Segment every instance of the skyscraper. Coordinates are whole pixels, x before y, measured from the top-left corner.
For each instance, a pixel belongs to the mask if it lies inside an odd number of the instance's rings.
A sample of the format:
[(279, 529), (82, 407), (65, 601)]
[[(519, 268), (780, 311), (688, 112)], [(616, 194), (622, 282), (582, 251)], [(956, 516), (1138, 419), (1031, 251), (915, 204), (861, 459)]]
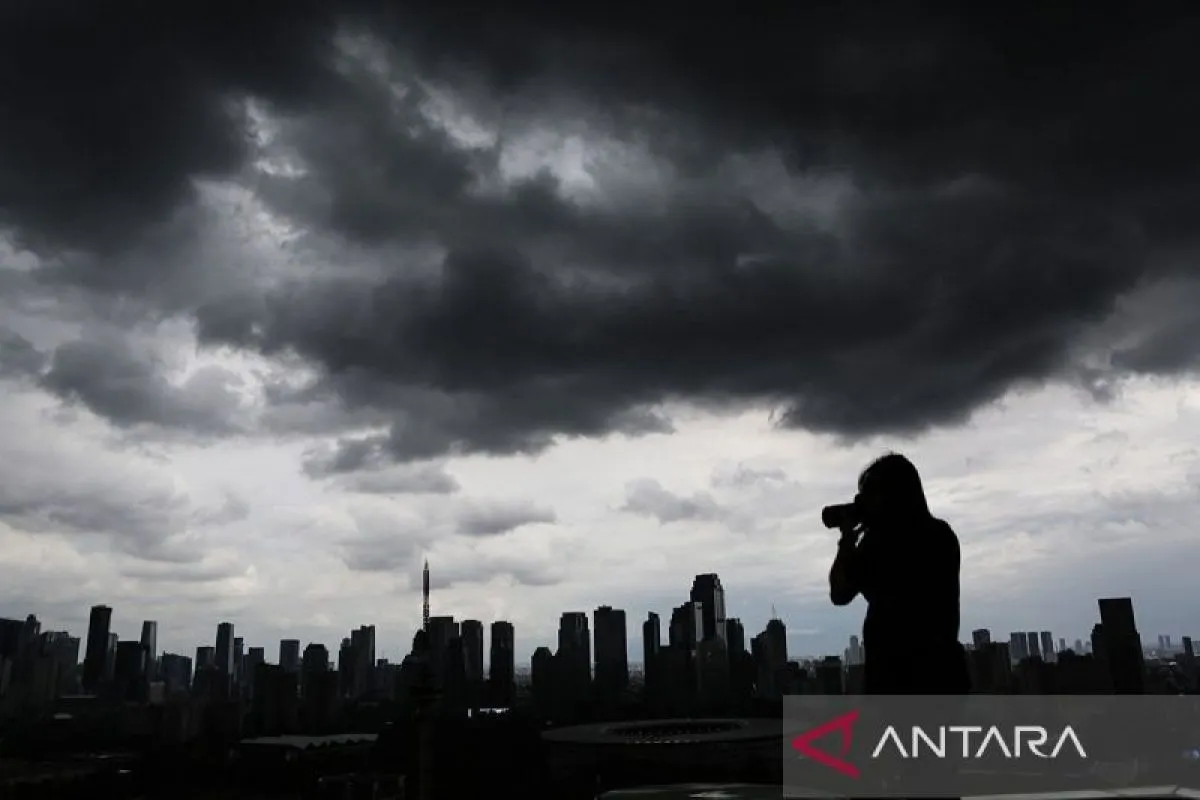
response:
[(423, 599), (422, 622), (422, 629), (428, 632), (430, 619), (430, 573), (428, 560), (426, 558), (423, 568), (423, 578), (422, 583)]
[(104, 675), (104, 681), (110, 681), (114, 678), (117, 650), (119, 642), (117, 633), (109, 632)]
[(694, 653), (698, 643), (703, 637), (703, 606), (700, 602), (690, 601), (673, 609), (668, 634), (668, 642), (671, 647), (683, 651)]
[(1028, 649), (1028, 641), (1024, 633), (1020, 632), (1012, 632), (1010, 635), (1010, 644), (1009, 648), (1012, 661), (1018, 663), (1024, 660), (1030, 656)]
[(465, 666), (465, 677), (468, 682), (477, 683), (483, 680), (484, 674), (484, 634), (483, 623), (478, 620), (465, 620), (461, 622), (460, 633), (463, 643)]
[(295, 639), (285, 639), (280, 641), (279, 662), (279, 666), (289, 673), (299, 673), (301, 665), (301, 658), (300, 641)]
[(104, 604), (91, 607), (83, 672), (83, 685), (86, 692), (95, 693), (104, 681), (108, 659), (109, 639), (112, 609)]
[(727, 648), (732, 658), (738, 656), (746, 651), (746, 643), (744, 626), (740, 619), (736, 618), (726, 618), (726, 632)]
[(654, 612), (649, 612), (643, 624), (643, 669), (649, 673), (653, 663), (661, 648), (661, 621), (659, 615)]
[(195, 670), (198, 671), (202, 669), (211, 668), (216, 666), (215, 648), (211, 646), (200, 646), (196, 648), (195, 665)]
[(618, 693), (626, 688), (629, 679), (626, 617), (625, 611), (607, 606), (600, 606), (594, 611), (593, 618), (595, 645), (595, 678), (598, 689), (609, 694)]
[(244, 639), (241, 637), (235, 637), (233, 641), (233, 675), (234, 681), (237, 685), (241, 685), (244, 669)]
[(241, 674), (241, 683), (244, 688), (248, 690), (253, 690), (253, 679), (257, 669), (258, 665), (265, 663), (265, 648), (261, 647), (249, 647), (243, 659)]
[(512, 623), (505, 621), (494, 621), (491, 626), (490, 634), (489, 675), (493, 696), (498, 705), (507, 706), (512, 703), (515, 690), (515, 635)]
[(146, 653), (147, 674), (153, 678), (153, 674), (154, 670), (150, 668), (150, 665), (155, 664), (158, 658), (157, 641), (157, 622), (152, 620), (145, 620), (142, 625), (140, 641)]
[(426, 629), (428, 638), (430, 666), (436, 680), (441, 684), (446, 674), (447, 654), (450, 641), (460, 637), (460, 624), (451, 616), (431, 616), (428, 621), (428, 625)]
[(764, 632), (771, 652), (778, 666), (784, 666), (788, 660), (788, 647), (786, 626), (784, 622), (776, 617), (768, 621)]
[(227, 622), (223, 622), (218, 625), (216, 641), (216, 666), (222, 677), (226, 691), (232, 684), (232, 679), (234, 675), (234, 624)]
[(558, 648), (555, 658), (565, 702), (570, 706), (583, 701), (589, 693), (591, 682), (591, 639), (587, 614), (583, 612), (565, 612), (561, 615), (558, 633)]
[(718, 638), (724, 641), (726, 634), (726, 613), (724, 592), (718, 574), (702, 574), (695, 577), (690, 594), (690, 601), (701, 604), (702, 628), (697, 638), (700, 640)]
[(365, 625), (351, 632), (350, 643), (350, 693), (355, 697), (361, 697), (367, 694), (371, 689), (374, 681), (375, 657), (375, 627), (371, 625)]
[(1037, 632), (1026, 632), (1026, 650), (1030, 658), (1043, 658), (1041, 651), (1038, 634)]
[(1043, 659), (1047, 662), (1056, 662), (1056, 655), (1052, 633), (1048, 631), (1042, 631), (1040, 634), (1040, 646)]
[(972, 632), (972, 640), (974, 648), (978, 650), (984, 649), (987, 645), (991, 643), (991, 635), (989, 629), (977, 629)]
[(1105, 598), (1098, 601), (1101, 619), (1099, 639), (1103, 649), (1103, 661), (1107, 666), (1114, 692), (1124, 694), (1141, 694), (1144, 690), (1144, 664), (1140, 634), (1137, 630), (1131, 598)]

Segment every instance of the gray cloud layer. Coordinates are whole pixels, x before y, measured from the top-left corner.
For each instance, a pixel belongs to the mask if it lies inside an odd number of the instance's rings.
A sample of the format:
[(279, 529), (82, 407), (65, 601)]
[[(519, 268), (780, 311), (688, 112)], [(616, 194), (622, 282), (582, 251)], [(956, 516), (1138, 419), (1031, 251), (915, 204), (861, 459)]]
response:
[[(301, 359), (316, 371), (310, 384), (270, 395), (274, 405), (319, 404), (325, 411), (305, 425), (335, 433), (361, 429), (364, 417), (389, 433), (348, 442), (324, 472), (467, 452), (538, 452), (556, 437), (669, 429), (656, 404), (680, 398), (718, 406), (772, 403), (781, 423), (852, 438), (957, 423), (1014, 386), (1066, 378), (1102, 396), (1126, 373), (1172, 374), (1196, 367), (1195, 318), (1178, 311), (1197, 298), (1197, 112), (1184, 76), (1196, 72), (1196, 21), (1173, 3), (1130, 16), (1078, 11), (974, 10), (941, 17), (919, 13), (776, 10), (773, 17), (688, 15), (629, 17), (585, 9), (545, 12), (517, 2), (454, 20), (427, 9), (388, 14), (380, 2), (342, 3), (297, 2), (286, 15), (255, 3), (229, 20), (194, 2), (98, 17), (25, 3), (0, 33), (0, 71), (23, 77), (0, 86), (0, 224), (42, 260), (35, 276), (42, 287), (82, 286), (96, 294), (138, 298), (159, 313), (194, 318), (203, 343)], [(123, 426), (154, 424), (209, 434), (239, 431), (231, 377), (211, 371), (178, 386), (110, 343), (75, 342), (52, 353), (42, 384)], [(573, 124), (643, 151), (660, 175), (652, 191), (615, 188), (596, 167), (608, 201), (581, 201), (548, 172), (496, 187), (502, 145), (465, 147), (427, 109), (440, 95), (432, 87), (521, 135), (546, 124)], [(195, 256), (197, 179), (245, 180), (273, 212), (308, 231), (283, 254), (286, 260), (360, 258), (363, 269), (292, 270), (286, 279), (257, 283), (250, 271)], [(15, 340), (5, 341), (0, 370), (39, 371), (41, 358)], [(253, 172), (254, 159), (284, 153), (305, 168), (301, 175)], [(255, 143), (248, 97), (272, 120), (274, 143)], [(373, 41), (344, 35), (364, 28), (378, 33)], [(70, 59), (46, 67), (50, 50)]]

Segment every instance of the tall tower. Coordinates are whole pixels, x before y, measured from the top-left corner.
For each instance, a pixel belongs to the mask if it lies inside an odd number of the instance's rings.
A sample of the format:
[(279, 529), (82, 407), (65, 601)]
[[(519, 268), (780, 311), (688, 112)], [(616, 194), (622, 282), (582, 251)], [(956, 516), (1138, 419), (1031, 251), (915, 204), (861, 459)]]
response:
[(430, 576), (428, 560), (426, 559), (424, 563), (423, 574), (423, 629), (428, 633), (430, 614)]

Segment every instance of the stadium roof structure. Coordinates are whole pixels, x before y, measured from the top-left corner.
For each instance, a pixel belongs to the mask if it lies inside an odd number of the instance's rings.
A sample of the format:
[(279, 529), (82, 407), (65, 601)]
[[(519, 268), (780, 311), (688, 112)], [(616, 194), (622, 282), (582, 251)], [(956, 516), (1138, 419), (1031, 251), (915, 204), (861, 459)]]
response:
[(783, 734), (779, 720), (769, 719), (666, 719), (588, 724), (554, 729), (543, 732), (543, 739), (548, 742), (579, 745), (654, 746), (750, 743), (781, 739)]
[[(612, 790), (599, 796), (599, 800), (774, 800), (784, 798), (818, 796), (801, 789), (784, 791), (782, 786), (755, 784), (681, 784), (677, 785), (652, 786)], [(1143, 800), (1178, 798), (1185, 800), (1200, 800), (1200, 790), (1181, 786), (1149, 786), (1115, 790), (1073, 791), (1032, 794), (1014, 794), (967, 797), (961, 800), (1115, 800), (1119, 798), (1137, 798)]]
[(241, 745), (264, 746), (271, 746), (299, 750), (306, 750), (323, 747), (341, 747), (358, 744), (366, 744), (375, 742), (378, 738), (376, 734), (362, 733), (357, 734), (349, 733), (323, 736), (305, 736), (295, 735), (273, 736), (244, 739), (240, 742)]

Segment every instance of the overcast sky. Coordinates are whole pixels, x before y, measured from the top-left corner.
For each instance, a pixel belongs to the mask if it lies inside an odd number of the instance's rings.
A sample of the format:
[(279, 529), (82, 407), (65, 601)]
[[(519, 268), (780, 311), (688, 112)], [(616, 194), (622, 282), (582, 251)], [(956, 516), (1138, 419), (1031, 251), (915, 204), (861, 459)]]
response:
[(0, 613), (84, 634), (88, 606), (109, 603), (122, 638), (157, 618), (161, 647), (191, 654), (225, 619), (274, 658), (282, 636), (335, 645), (353, 625), (375, 623), (381, 654), (402, 656), (420, 619), (420, 562), (432, 562), (434, 614), (514, 621), (519, 660), (552, 641), (560, 611), (625, 607), (635, 642), (647, 610), (669, 615), (699, 572), (717, 572), (750, 634), (778, 610), (797, 654), (840, 652), (863, 610), (830, 608), (825, 578), (835, 539), (819, 525), (820, 506), (850, 498), (860, 467), (888, 448), (907, 452), (923, 471), (932, 503), (963, 541), (963, 626), (1087, 637), (1100, 595), (1132, 595), (1143, 636), (1195, 634), (1200, 506), (1200, 316), (1197, 26), (1166, 3), (1143, 15), (971, 8), (967, 17), (773, 3), (773, 16), (621, 15), (606, 5), (504, 3), (465, 18), (367, 0), (273, 4), (179, 1), (121, 13), (122, 4), (20, 3), (0, 14), (0, 209)]

